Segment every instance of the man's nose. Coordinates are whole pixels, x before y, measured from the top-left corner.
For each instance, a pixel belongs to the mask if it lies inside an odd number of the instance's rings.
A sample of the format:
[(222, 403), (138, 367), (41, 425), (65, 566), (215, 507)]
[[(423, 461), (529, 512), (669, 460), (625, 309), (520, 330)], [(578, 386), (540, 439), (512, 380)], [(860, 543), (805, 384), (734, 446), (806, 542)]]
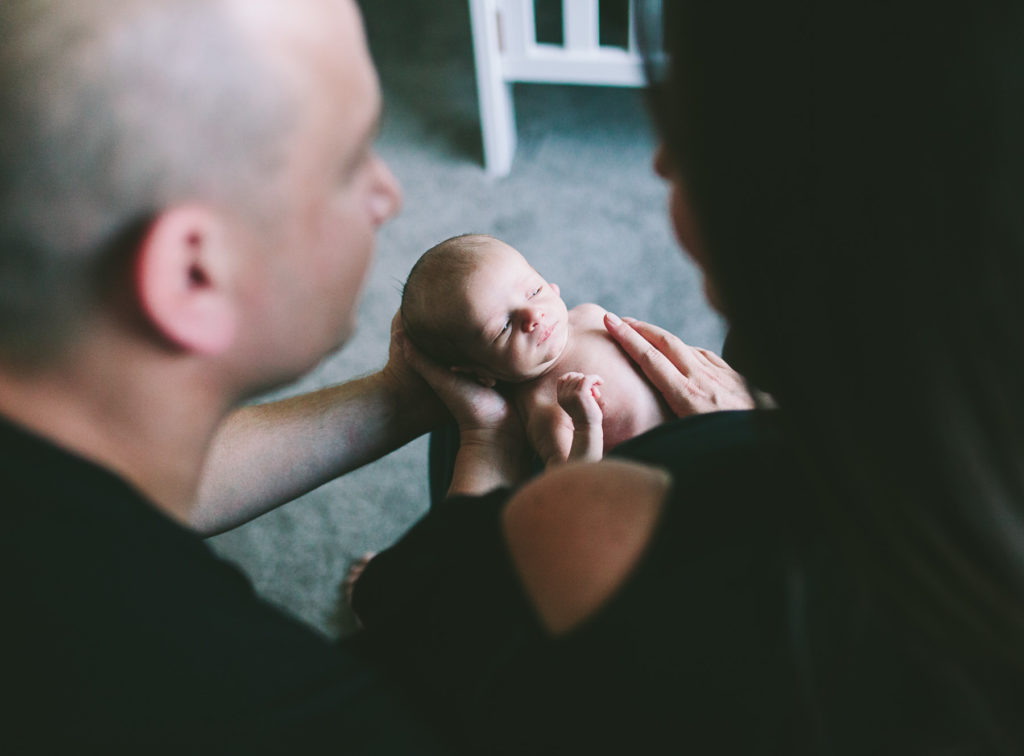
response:
[(370, 210), (375, 225), (379, 226), (398, 213), (402, 204), (402, 193), (401, 186), (384, 161), (379, 157), (375, 155), (375, 179), (370, 200)]

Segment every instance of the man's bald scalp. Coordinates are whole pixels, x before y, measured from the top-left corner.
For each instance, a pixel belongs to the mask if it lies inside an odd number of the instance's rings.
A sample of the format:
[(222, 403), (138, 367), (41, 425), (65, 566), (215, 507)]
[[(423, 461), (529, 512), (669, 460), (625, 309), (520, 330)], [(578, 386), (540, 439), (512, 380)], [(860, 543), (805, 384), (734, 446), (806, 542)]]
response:
[(237, 23), (227, 2), (216, 0), (4, 0), (0, 5), (0, 359), (17, 360), (46, 353), (71, 336), (72, 326), (99, 293), (99, 288), (119, 252), (132, 247), (148, 224), (163, 208), (186, 201), (210, 202), (225, 211), (256, 217), (270, 214), (274, 205), (274, 186), (297, 105), (270, 62)]

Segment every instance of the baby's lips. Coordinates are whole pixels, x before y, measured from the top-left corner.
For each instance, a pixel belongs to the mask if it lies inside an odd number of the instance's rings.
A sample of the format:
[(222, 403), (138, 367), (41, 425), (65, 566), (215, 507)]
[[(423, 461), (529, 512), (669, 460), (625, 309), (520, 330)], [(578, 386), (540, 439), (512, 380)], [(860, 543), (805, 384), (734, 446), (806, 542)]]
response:
[(558, 323), (557, 321), (552, 323), (548, 328), (544, 330), (541, 336), (538, 340), (538, 345), (545, 343), (549, 339)]

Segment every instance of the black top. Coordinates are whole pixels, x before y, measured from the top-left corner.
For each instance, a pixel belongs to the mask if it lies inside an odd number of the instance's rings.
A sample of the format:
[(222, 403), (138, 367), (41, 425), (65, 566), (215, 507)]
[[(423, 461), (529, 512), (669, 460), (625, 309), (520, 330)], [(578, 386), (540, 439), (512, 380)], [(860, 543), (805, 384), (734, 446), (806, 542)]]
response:
[(595, 616), (559, 640), (545, 636), (512, 568), (498, 521), (507, 490), (477, 499), (455, 498), (435, 508), (399, 543), (373, 560), (356, 587), (356, 606), (377, 654), (429, 712), (476, 752), (518, 754), (737, 753), (750, 754), (959, 754), (1023, 752), (1016, 698), (988, 680), (973, 678), (894, 626), (868, 590), (855, 579), (821, 524), (815, 495), (775, 413), (758, 411), (711, 414), (666, 425), (618, 448), (615, 454), (662, 465), (671, 470), (674, 485), (654, 536), (630, 579)]
[(233, 566), (216, 557), (195, 534), (166, 517), (116, 476), (0, 421), (0, 540), (3, 612), (0, 632), (4, 702), (0, 708), (0, 752), (206, 753), (309, 752), (413, 754), (436, 753), (426, 735), (372, 667), (360, 660), (349, 646), (340, 648), (256, 598), (247, 579)]

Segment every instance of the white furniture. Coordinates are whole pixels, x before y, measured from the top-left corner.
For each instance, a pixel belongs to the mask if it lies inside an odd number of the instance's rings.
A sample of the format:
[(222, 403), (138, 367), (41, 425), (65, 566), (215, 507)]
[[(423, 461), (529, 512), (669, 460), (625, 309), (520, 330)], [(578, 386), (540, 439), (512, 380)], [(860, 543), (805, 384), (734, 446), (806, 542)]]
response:
[(637, 49), (632, 0), (630, 2), (627, 41), (624, 47), (601, 46), (599, 42), (599, 0), (562, 0), (562, 24), (564, 45), (539, 43), (537, 39), (534, 0), (469, 0), (471, 17), (485, 167), (490, 175), (503, 176), (509, 173), (516, 146), (516, 131), (512, 84), (519, 82), (606, 85), (635, 87), (644, 85), (643, 64)]

